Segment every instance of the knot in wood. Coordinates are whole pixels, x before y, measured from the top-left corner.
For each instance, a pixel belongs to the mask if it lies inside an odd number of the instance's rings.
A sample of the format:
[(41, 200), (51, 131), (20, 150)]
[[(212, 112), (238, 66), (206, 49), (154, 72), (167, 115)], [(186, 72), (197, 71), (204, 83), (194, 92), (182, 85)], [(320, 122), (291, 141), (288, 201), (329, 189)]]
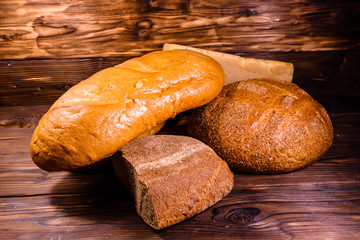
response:
[(258, 15), (258, 11), (250, 9), (247, 9), (239, 12), (240, 16), (242, 16), (249, 17), (254, 15)]
[(237, 209), (233, 209), (228, 212), (224, 217), (226, 221), (229, 221), (236, 224), (243, 225), (247, 225), (253, 222), (254, 218), (260, 213), (260, 210), (256, 208), (241, 208)]
[(44, 16), (39, 16), (41, 17), (36, 18), (33, 23), (33, 27), (37, 27), (39, 26), (43, 27), (46, 26), (46, 21)]
[(151, 8), (155, 8), (159, 7), (160, 4), (158, 0), (149, 0), (149, 5)]
[(150, 33), (150, 31), (146, 29), (141, 29), (138, 31), (138, 35), (140, 39), (145, 39)]
[(150, 29), (151, 29), (153, 25), (152, 21), (148, 19), (144, 19), (144, 20), (139, 21), (135, 23), (134, 24), (134, 28), (135, 28), (140, 39), (144, 39), (148, 37), (150, 33)]
[(151, 29), (153, 25), (152, 21), (149, 19), (145, 19), (134, 23), (134, 27), (138, 30), (143, 29)]
[(62, 22), (59, 22), (53, 19), (51, 20), (47, 19), (43, 16), (42, 16), (35, 19), (32, 26), (35, 32), (38, 34), (38, 38), (42, 38), (51, 37), (69, 34), (76, 32), (76, 28), (71, 26), (65, 25), (64, 26)]

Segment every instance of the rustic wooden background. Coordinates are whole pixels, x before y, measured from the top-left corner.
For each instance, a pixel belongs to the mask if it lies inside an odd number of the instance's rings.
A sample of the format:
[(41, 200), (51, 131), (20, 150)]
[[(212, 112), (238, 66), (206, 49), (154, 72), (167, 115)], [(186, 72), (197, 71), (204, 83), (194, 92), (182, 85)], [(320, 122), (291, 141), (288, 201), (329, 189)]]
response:
[(29, 105), (47, 105), (52, 103), (71, 86), (102, 69), (119, 63), (129, 58), (141, 55), (154, 50), (160, 50), (165, 42), (182, 44), (252, 57), (288, 61), (293, 62), (295, 67), (294, 81), (318, 99), (331, 112), (336, 110), (338, 105), (342, 105), (344, 111), (358, 111), (359, 90), (360, 28), (360, 1), (339, 0), (333, 1), (328, 0), (314, 1), (299, 0), (293, 1), (259, 1), (231, 0), (216, 1), (192, 0), (105, 1), (93, 0), (76, 1), (70, 0), (53, 1), (33, 0), (0, 0), (0, 79), (0, 106)]
[[(259, 239), (360, 239), (360, 46), (360, 1), (354, 0), (272, 0), (268, 1), (228, 0), (219, 1), (209, 0), (135, 0), (131, 1), (119, 0), (0, 0), (0, 239), (134, 239), (138, 238), (169, 239), (206, 239), (210, 236), (214, 239), (232, 238)], [(181, 44), (256, 58), (279, 60), (292, 62), (295, 68), (294, 82), (308, 92), (326, 108), (334, 124), (334, 144), (317, 164), (304, 170), (286, 175), (264, 176), (236, 174), (234, 190), (227, 198), (198, 216), (163, 231), (154, 231), (147, 227), (136, 214), (129, 194), (115, 178), (110, 169), (82, 174), (74, 174), (65, 172), (49, 173), (40, 170), (32, 163), (29, 152), (30, 137), (38, 121), (56, 99), (73, 85), (102, 69), (154, 50), (160, 50), (165, 42)], [(186, 134), (187, 112), (170, 121), (161, 132), (165, 134)]]

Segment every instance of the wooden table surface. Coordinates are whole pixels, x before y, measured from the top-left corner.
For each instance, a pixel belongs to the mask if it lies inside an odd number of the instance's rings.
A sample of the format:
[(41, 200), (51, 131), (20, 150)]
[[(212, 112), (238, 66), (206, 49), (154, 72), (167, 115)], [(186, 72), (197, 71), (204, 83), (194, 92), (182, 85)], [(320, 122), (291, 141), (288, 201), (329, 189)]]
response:
[[(114, 176), (111, 167), (93, 172), (81, 173), (57, 172), (45, 172), (35, 166), (30, 158), (29, 144), (34, 128), (0, 128), (0, 239), (360, 239), (360, 113), (335, 113), (330, 115), (334, 126), (334, 141), (328, 152), (315, 165), (303, 170), (283, 175), (252, 175), (236, 173), (234, 187), (230, 194), (210, 208), (188, 220), (160, 231), (156, 231), (147, 226), (136, 213), (130, 194)], [(186, 134), (186, 126), (189, 114), (186, 112), (169, 121), (160, 134)]]
[[(34, 0), (0, 0), (0, 239), (194, 239), (316, 239), (347, 240), (360, 239), (360, 107), (358, 103), (360, 99), (360, 20), (359, 16), (360, 1), (348, 0), (289, 1), (207, 0), (178, 0), (174, 1), (148, 0), (77, 1), (69, 0), (52, 1)], [(54, 101), (73, 85), (103, 69), (155, 50), (160, 50), (165, 42), (181, 44), (249, 57), (292, 62), (294, 66), (294, 81), (324, 106), (329, 113), (334, 125), (334, 138), (332, 147), (316, 164), (303, 170), (287, 174), (268, 176), (235, 173), (235, 185), (231, 193), (215, 205), (190, 219), (160, 231), (156, 231), (147, 226), (137, 214), (130, 194), (115, 177), (111, 168), (79, 174), (64, 172), (45, 172), (36, 167), (32, 162), (29, 151), (30, 138), (39, 119)], [(161, 133), (186, 135), (186, 127), (189, 111), (169, 121)]]

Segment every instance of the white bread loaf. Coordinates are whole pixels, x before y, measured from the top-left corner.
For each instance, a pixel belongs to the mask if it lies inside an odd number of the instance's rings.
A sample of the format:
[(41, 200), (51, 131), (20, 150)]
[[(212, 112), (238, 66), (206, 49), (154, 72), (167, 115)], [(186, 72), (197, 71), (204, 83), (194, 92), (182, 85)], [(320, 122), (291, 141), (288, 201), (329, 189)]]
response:
[(192, 138), (184, 136), (166, 135), (155, 135), (135, 139), (123, 147), (116, 153), (112, 157), (114, 169), (117, 176), (124, 185), (129, 189), (133, 196), (138, 214), (140, 215), (147, 224), (156, 229), (161, 229), (189, 218), (203, 211), (220, 200), (230, 192), (233, 186), (233, 175), (226, 162), (219, 158), (213, 150), (202, 142)]
[(185, 50), (176, 50), (172, 51), (159, 51), (150, 53), (138, 58), (131, 59), (114, 67), (105, 69), (74, 86), (56, 101), (40, 121), (33, 135), (30, 148), (31, 156), (35, 164), (41, 168), (48, 171), (66, 170), (73, 171), (81, 171), (97, 165), (100, 161), (110, 156), (120, 148), (133, 139), (157, 126), (180, 112), (198, 107), (207, 103), (217, 96), (223, 87), (224, 77), (223, 70), (219, 64), (211, 58), (196, 52)]

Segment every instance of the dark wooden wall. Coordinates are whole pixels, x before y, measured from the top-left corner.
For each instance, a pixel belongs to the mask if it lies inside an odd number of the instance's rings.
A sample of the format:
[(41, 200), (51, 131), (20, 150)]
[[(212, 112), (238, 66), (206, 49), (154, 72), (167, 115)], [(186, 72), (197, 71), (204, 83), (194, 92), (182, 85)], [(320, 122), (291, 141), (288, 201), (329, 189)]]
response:
[(360, 2), (347, 0), (258, 1), (232, 0), (217, 1), (209, 0), (178, 0), (172, 1), (158, 0), (110, 1), (88, 0), (77, 1), (67, 0), (56, 1), (30, 0), (0, 0), (0, 106), (50, 105), (71, 86), (102, 69), (119, 63), (129, 58), (139, 56), (148, 52), (161, 49), (165, 42), (182, 44), (252, 57), (288, 61), (293, 62), (295, 67), (294, 82), (300, 85), (331, 112), (359, 112), (360, 108), (356, 103), (360, 98), (359, 82), (360, 38)]

